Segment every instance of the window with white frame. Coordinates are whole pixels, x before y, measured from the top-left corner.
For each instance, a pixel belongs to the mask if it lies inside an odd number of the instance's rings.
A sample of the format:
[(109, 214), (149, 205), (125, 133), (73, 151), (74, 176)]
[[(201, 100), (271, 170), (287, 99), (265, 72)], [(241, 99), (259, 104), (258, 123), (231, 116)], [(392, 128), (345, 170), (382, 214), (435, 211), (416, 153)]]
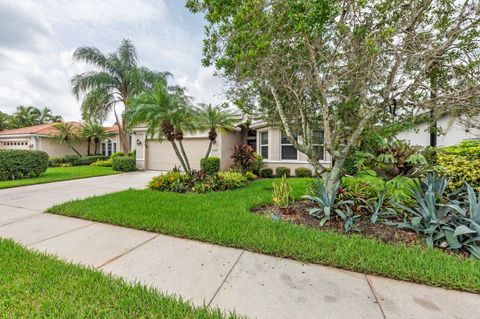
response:
[(269, 153), (268, 147), (269, 149), (268, 142), (268, 131), (266, 132), (261, 132), (260, 135), (260, 152), (261, 156), (265, 159), (268, 159), (268, 151)]
[(324, 160), (325, 159), (324, 140), (324, 132), (320, 130), (313, 130), (312, 134), (313, 146), (315, 152), (317, 153), (320, 160)]
[[(298, 152), (297, 150), (288, 139), (286, 134), (283, 130), (281, 136), (281, 143), (280, 141), (281, 147), (281, 160), (297, 160), (298, 158)], [(298, 136), (294, 134), (294, 139), (297, 140)]]

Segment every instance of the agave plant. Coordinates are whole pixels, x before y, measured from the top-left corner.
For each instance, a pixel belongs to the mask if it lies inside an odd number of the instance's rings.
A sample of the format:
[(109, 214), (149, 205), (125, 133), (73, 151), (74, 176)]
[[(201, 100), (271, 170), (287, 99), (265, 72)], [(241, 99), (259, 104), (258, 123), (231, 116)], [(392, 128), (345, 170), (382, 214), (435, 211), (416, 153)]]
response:
[(372, 203), (368, 201), (361, 199), (357, 199), (364, 203), (361, 207), (366, 209), (371, 212), (370, 220), (372, 224), (376, 223), (380, 217), (389, 217), (397, 215), (394, 209), (390, 208), (391, 207), (385, 208), (384, 205), (385, 201), (387, 196), (386, 196), (388, 191), (386, 187), (379, 195), (376, 201)]
[[(317, 187), (314, 191), (315, 195), (305, 195), (301, 198), (310, 200), (318, 206), (308, 210), (309, 214), (320, 219), (320, 225), (322, 226), (331, 219), (332, 212), (336, 213), (342, 220), (346, 231), (351, 230), (354, 222), (358, 217), (353, 215), (350, 209), (349, 205), (354, 205), (353, 201), (348, 200), (337, 202), (337, 194), (340, 187), (340, 182), (337, 182), (334, 186), (334, 191), (330, 194), (328, 190), (328, 185), (329, 181), (325, 182), (323, 180), (319, 179), (317, 183)], [(347, 210), (344, 212), (340, 209), (342, 207)]]

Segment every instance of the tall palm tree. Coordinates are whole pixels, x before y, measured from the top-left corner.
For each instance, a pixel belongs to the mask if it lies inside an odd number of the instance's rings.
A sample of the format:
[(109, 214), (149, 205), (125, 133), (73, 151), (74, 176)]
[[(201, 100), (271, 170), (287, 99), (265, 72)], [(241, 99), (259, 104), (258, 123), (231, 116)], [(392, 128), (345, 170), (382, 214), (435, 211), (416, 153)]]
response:
[(39, 124), (38, 120), (39, 116), (39, 112), (40, 113), (38, 109), (32, 106), (18, 106), (16, 109), (15, 113), (13, 114), (11, 119), (12, 123), (11, 123), (14, 128), (18, 128), (31, 126)]
[(61, 122), (62, 120), (62, 116), (58, 115), (53, 115), (53, 114), (50, 108), (46, 107), (45, 107), (41, 109), (38, 109), (38, 124), (42, 124), (56, 122)]
[(196, 119), (197, 127), (205, 130), (209, 130), (208, 139), (209, 137), (209, 143), (205, 159), (207, 159), (210, 155), (213, 143), (215, 143), (218, 135), (217, 131), (232, 131), (238, 119), (236, 119), (230, 110), (226, 109), (219, 105), (213, 106), (210, 104), (201, 104), (196, 110)]
[(180, 150), (177, 144), (183, 139), (183, 128), (187, 127), (185, 121), (185, 115), (188, 114), (188, 106), (182, 101), (178, 101), (179, 95), (171, 91), (165, 80), (157, 82), (152, 90), (148, 90), (144, 92), (137, 97), (131, 100), (131, 114), (130, 112), (131, 126), (140, 123), (146, 123), (148, 127), (148, 133), (153, 136), (157, 136), (161, 139), (163, 138), (170, 142), (175, 153), (181, 165), (185, 172), (190, 172), (191, 170), (184, 150)]
[(89, 157), (91, 154), (91, 142), (95, 143), (94, 144), (94, 154), (97, 154), (98, 147), (99, 141), (106, 139), (112, 135), (106, 131), (105, 127), (99, 123), (92, 121), (88, 121), (90, 122), (85, 123), (82, 128), (80, 132), (81, 137), (87, 140), (88, 144), (87, 149), (87, 153)]
[(65, 144), (73, 150), (77, 155), (81, 156), (81, 154), (75, 149), (73, 145), (80, 139), (79, 130), (73, 123), (59, 122), (61, 123), (56, 123), (51, 126), (56, 129), (55, 133), (51, 135), (51, 139), (60, 144)]
[[(71, 81), (72, 89), (75, 96), (79, 99), (83, 96), (82, 109), (83, 115), (90, 114), (98, 118), (105, 117), (112, 109), (119, 127), (119, 136), (123, 152), (127, 156), (129, 152), (129, 146), (127, 135), (129, 106), (129, 99), (134, 97), (144, 90), (152, 88), (154, 83), (159, 79), (163, 79), (169, 74), (164, 72), (155, 72), (138, 66), (136, 49), (130, 40), (124, 39), (118, 49), (113, 53), (106, 55), (101, 52), (96, 48), (92, 47), (81, 47), (76, 50), (73, 55), (74, 61), (81, 61), (95, 66), (97, 70), (83, 73), (73, 77)], [(119, 114), (116, 107), (119, 105), (124, 106), (123, 112)]]

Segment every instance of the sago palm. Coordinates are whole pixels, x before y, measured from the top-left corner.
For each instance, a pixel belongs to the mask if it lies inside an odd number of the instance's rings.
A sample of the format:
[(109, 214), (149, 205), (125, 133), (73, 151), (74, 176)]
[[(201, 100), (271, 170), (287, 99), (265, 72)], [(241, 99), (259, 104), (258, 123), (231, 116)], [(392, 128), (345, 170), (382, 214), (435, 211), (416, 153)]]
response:
[(143, 123), (147, 125), (148, 129), (148, 133), (152, 136), (156, 136), (161, 139), (165, 139), (170, 142), (175, 153), (181, 165), (185, 172), (190, 172), (190, 168), (184, 152), (179, 150), (176, 140), (183, 140), (183, 134), (182, 127), (178, 124), (183, 122), (183, 117), (186, 113), (186, 105), (178, 101), (178, 96), (168, 88), (166, 81), (158, 81), (152, 90), (148, 90), (144, 92), (137, 97), (131, 100), (131, 106), (130, 119), (132, 125)]
[(56, 132), (52, 134), (50, 138), (57, 143), (62, 145), (66, 145), (72, 149), (77, 155), (81, 156), (81, 154), (77, 151), (73, 145), (79, 141), (80, 139), (79, 129), (72, 123), (59, 122), (61, 123), (56, 123), (51, 126), (55, 128)]
[[(144, 89), (152, 88), (154, 83), (158, 80), (166, 77), (168, 73), (156, 72), (138, 66), (136, 49), (130, 40), (124, 39), (118, 49), (113, 53), (106, 55), (96, 48), (92, 47), (81, 47), (76, 50), (73, 55), (74, 61), (78, 61), (85, 62), (97, 68), (95, 71), (86, 72), (73, 77), (71, 83), (73, 92), (79, 100), (83, 96), (82, 111), (84, 118), (90, 115), (100, 120), (105, 118), (112, 109), (119, 127), (119, 136), (123, 151), (126, 156), (129, 152), (129, 145), (127, 137), (129, 103), (129, 99), (134, 97), (141, 93)], [(124, 108), (120, 115), (117, 111), (116, 106), (123, 106)]]
[(212, 146), (216, 141), (218, 135), (217, 131), (231, 131), (234, 129), (234, 125), (239, 121), (235, 117), (230, 110), (224, 108), (218, 105), (213, 107), (211, 104), (203, 104), (197, 107), (196, 114), (196, 122), (198, 127), (205, 130), (209, 130), (209, 144), (205, 158), (208, 158), (211, 152)]
[(91, 156), (91, 142), (95, 143), (94, 144), (94, 154), (98, 154), (97, 153), (99, 141), (106, 139), (111, 136), (102, 125), (93, 121), (89, 121), (82, 126), (81, 133), (81, 137), (87, 140), (88, 144), (87, 149), (87, 154)]

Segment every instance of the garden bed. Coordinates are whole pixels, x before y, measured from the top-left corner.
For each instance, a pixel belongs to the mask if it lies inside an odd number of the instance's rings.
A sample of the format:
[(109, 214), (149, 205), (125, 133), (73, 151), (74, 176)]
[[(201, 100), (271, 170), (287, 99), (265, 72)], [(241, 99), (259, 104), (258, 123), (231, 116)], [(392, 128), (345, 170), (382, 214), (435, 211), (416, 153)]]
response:
[[(343, 222), (338, 216), (334, 216), (324, 225), (320, 227), (319, 219), (308, 214), (308, 209), (315, 207), (310, 201), (298, 201), (286, 208), (281, 208), (275, 205), (266, 205), (259, 207), (253, 208), (252, 212), (258, 214), (263, 215), (270, 219), (277, 218), (294, 224), (301, 225), (323, 230), (330, 230), (344, 234)], [(423, 244), (424, 240), (414, 232), (404, 230), (381, 223), (372, 224), (369, 220), (367, 214), (363, 211), (362, 219), (355, 224), (358, 230), (347, 234), (355, 234), (379, 240), (385, 243), (390, 243), (410, 245), (414, 245)]]

